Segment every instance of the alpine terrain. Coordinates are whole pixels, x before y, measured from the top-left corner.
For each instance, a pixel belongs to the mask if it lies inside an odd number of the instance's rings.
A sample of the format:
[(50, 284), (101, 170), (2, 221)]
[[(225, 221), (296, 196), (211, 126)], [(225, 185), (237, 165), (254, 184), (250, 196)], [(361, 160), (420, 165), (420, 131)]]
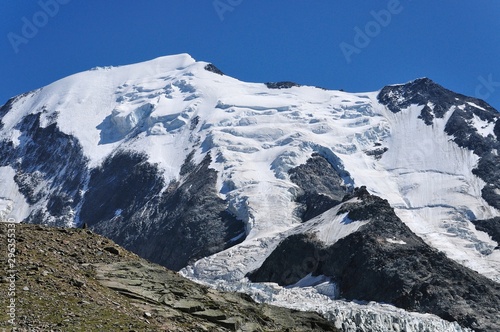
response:
[(426, 78), (365, 93), (351, 93), (300, 85), (292, 82), (246, 83), (226, 75), (212, 64), (181, 54), (126, 66), (96, 68), (61, 79), (49, 85), (10, 99), (0, 109), (0, 209), (2, 218), (51, 226), (78, 227), (85, 226), (144, 258), (174, 270), (195, 281), (223, 290), (247, 293), (257, 301), (295, 309), (318, 312), (343, 331), (500, 331), (500, 114), (483, 100), (455, 93)]

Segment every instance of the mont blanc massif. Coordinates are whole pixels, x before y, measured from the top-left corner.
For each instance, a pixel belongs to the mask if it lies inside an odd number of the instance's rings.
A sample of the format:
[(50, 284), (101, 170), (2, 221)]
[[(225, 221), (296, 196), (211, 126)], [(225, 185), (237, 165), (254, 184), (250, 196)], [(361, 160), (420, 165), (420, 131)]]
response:
[(376, 92), (354, 93), (300, 85), (292, 82), (246, 83), (226, 75), (211, 63), (195, 61), (190, 55), (181, 54), (121, 67), (101, 67), (66, 77), (47, 86), (9, 99), (0, 109), (0, 211), (19, 222), (65, 227), (87, 227), (142, 257), (176, 271), (183, 276), (221, 290), (246, 293), (257, 301), (300, 310), (316, 311), (345, 331), (500, 331), (500, 114), (484, 101), (452, 92), (427, 78), (385, 87)]

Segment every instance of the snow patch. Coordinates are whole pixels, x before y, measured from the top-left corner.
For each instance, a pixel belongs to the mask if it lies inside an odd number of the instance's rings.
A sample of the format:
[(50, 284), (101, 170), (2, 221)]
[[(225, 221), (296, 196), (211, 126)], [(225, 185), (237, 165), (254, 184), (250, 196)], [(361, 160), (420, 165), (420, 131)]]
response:
[(334, 244), (339, 240), (357, 231), (362, 226), (368, 223), (370, 221), (354, 221), (348, 218), (348, 213), (344, 213), (337, 215), (339, 208), (335, 207), (312, 219), (309, 223), (314, 225), (311, 230), (315, 233), (317, 238), (323, 242), (324, 244), (329, 246)]
[(408, 244), (405, 241), (401, 240), (399, 240), (391, 238), (386, 238), (385, 240), (389, 243), (394, 244), (398, 244), (403, 245)]
[(480, 109), (484, 111), (485, 111), (487, 110), (482, 107), (472, 102), (467, 102), (468, 104), (476, 108)]
[(10, 139), (13, 144), (13, 145), (15, 148), (21, 145), (22, 143), (22, 132), (17, 129), (13, 129), (11, 132), (11, 137)]
[(23, 194), (19, 190), (18, 184), (14, 181), (15, 171), (11, 166), (5, 166), (0, 168), (0, 211), (1, 221), (9, 221), (20, 222), (27, 218), (31, 212), (32, 209), (25, 199)]
[(284, 287), (287, 289), (294, 288), (312, 288), (320, 294), (328, 296), (333, 299), (339, 298), (340, 292), (338, 286), (328, 277), (323, 275), (313, 276), (311, 273), (306, 276), (294, 284), (289, 286)]
[(494, 132), (495, 122), (489, 122), (481, 119), (476, 115), (474, 114), (472, 120), (471, 118), (470, 122), (478, 132), (478, 133), (484, 137), (488, 137), (490, 135), (495, 136)]

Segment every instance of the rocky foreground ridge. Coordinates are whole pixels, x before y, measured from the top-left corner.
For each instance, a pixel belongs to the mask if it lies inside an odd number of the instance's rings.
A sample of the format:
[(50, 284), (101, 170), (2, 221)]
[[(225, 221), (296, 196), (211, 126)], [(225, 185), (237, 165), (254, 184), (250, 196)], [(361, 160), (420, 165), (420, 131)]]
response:
[[(54, 228), (37, 225), (17, 224), (15, 228), (16, 250), (15, 265), (15, 293), (16, 315), (15, 320), (18, 331), (213, 331), (338, 331), (333, 325), (317, 314), (297, 311), (256, 303), (247, 295), (235, 293), (223, 293), (192, 282), (169, 270), (140, 258), (136, 255), (127, 251), (110, 240), (84, 229), (72, 229)], [(7, 290), (12, 283), (6, 276), (9, 269), (7, 258), (1, 260), (2, 274), (0, 300), (6, 306), (9, 300)], [(0, 240), (2, 253), (7, 253), (7, 224), (0, 222)], [(6, 311), (2, 310), (0, 328), (10, 328)]]

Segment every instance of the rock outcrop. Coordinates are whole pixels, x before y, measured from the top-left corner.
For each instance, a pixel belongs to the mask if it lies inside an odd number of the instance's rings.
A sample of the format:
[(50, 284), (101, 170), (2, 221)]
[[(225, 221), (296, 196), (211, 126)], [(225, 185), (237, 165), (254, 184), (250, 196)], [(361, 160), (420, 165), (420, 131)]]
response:
[[(332, 324), (316, 313), (302, 312), (256, 303), (247, 295), (235, 293), (223, 293), (195, 283), (182, 277), (177, 273), (143, 259), (88, 229), (64, 229), (17, 223), (14, 228), (15, 240), (15, 267), (8, 267), (7, 258), (0, 261), (2, 271), (15, 270), (15, 283), (3, 275), (0, 285), (5, 289), (14, 284), (15, 294), (8, 299), (6, 290), (1, 292), (0, 299), (2, 303), (15, 299), (15, 323), (18, 330), (39, 331), (176, 331), (180, 332), (193, 331), (337, 331)], [(8, 228), (6, 223), (0, 223), (0, 249), (6, 253)], [(0, 317), (0, 329), (12, 327), (4, 310)]]

